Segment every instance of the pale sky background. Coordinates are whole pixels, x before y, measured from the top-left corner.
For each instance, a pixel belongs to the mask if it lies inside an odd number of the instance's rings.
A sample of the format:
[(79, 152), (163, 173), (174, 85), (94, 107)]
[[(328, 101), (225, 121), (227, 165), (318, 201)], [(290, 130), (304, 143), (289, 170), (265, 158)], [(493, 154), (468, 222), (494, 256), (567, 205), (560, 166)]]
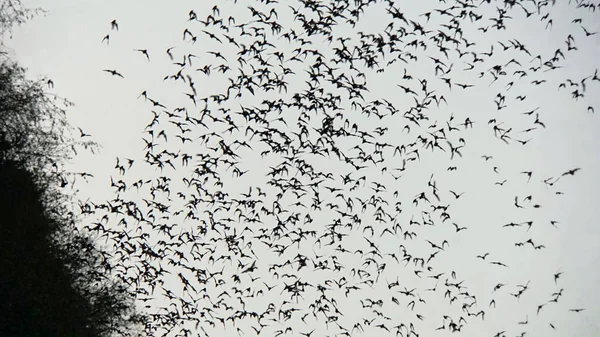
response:
[[(446, 239), (450, 245), (432, 261), (432, 272), (425, 271), (420, 279), (413, 274), (414, 266), (390, 263), (376, 285), (362, 289), (348, 299), (339, 290), (338, 306), (345, 310), (340, 322), (350, 330), (355, 322), (374, 315), (369, 308), (366, 315), (359, 299), (383, 299), (385, 303), (379, 310), (393, 320), (374, 323), (361, 334), (367, 336), (395, 335), (373, 326), (383, 322), (389, 327), (413, 321), (421, 336), (450, 336), (449, 330), (433, 331), (443, 323), (442, 315), (450, 315), (456, 323), (461, 315), (468, 320), (459, 336), (493, 336), (504, 329), (507, 336), (515, 336), (526, 330), (528, 336), (598, 336), (600, 313), (600, 230), (598, 224), (600, 197), (600, 167), (599, 144), (600, 83), (587, 79), (585, 96), (574, 102), (568, 89), (558, 89), (560, 83), (593, 75), (600, 64), (600, 35), (585, 36), (581, 26), (571, 21), (580, 17), (588, 32), (600, 31), (598, 15), (558, 0), (555, 7), (544, 7), (554, 22), (551, 30), (535, 15), (525, 21), (522, 10), (512, 11), (505, 30), (483, 33), (463, 26), (464, 36), (474, 43), (476, 52), (488, 52), (493, 43), (495, 58), (478, 64), (479, 71), (463, 72), (466, 65), (453, 51), (447, 61), (430, 45), (406, 71), (415, 78), (428, 78), (428, 87), (445, 96), (449, 104), (432, 105), (424, 113), (441, 128), (453, 113), (467, 145), (459, 158), (449, 161), (449, 155), (420, 148), (421, 162), (413, 162), (398, 181), (374, 168), (357, 173), (387, 186), (387, 198), (393, 211), (392, 192), (398, 190), (402, 202), (401, 227), (419, 233), (418, 239), (407, 242), (400, 236), (378, 238), (381, 230), (369, 212), (363, 214), (363, 224), (378, 228), (374, 237), (382, 251), (399, 253), (397, 245), (404, 244), (413, 255), (426, 257), (432, 252), (425, 239), (439, 244)], [(237, 24), (249, 20), (251, 11), (246, 6), (265, 7), (256, 1), (180, 1), (174, 2), (72, 1), (64, 0), (51, 2), (30, 0), (24, 2), (25, 6), (41, 6), (49, 12), (16, 29), (7, 44), (33, 79), (48, 77), (54, 81), (54, 88), (49, 90), (76, 103), (68, 117), (103, 147), (99, 155), (83, 154), (70, 163), (73, 170), (89, 172), (96, 176), (87, 184), (78, 184), (81, 198), (102, 202), (114, 198), (109, 178), (122, 179), (130, 186), (139, 179), (156, 179), (161, 173), (143, 162), (144, 128), (152, 119), (152, 105), (137, 96), (143, 91), (172, 110), (178, 107), (200, 110), (201, 101), (196, 109), (183, 92), (191, 92), (184, 83), (162, 80), (178, 70), (164, 51), (171, 46), (177, 63), (188, 52), (198, 56), (189, 67), (200, 98), (220, 93), (238, 67), (236, 49), (208, 40), (201, 23), (187, 21), (191, 9), (203, 20), (216, 2), (223, 20), (234, 14)], [(395, 84), (402, 83), (403, 63), (397, 62), (383, 73), (367, 72), (368, 101), (386, 97), (402, 112), (384, 121), (351, 110), (348, 102), (342, 102), (346, 114), (368, 131), (382, 125), (390, 129), (380, 141), (399, 145), (427, 131), (412, 126), (411, 138), (401, 131), (407, 121), (400, 116), (414, 101)], [(280, 258), (257, 243), (253, 246), (260, 258), (257, 274), (266, 284), (278, 286), (270, 294), (246, 300), (247, 310), (264, 311), (269, 303), (281, 306), (283, 283), (269, 275), (268, 264), (282, 263), (300, 253), (312, 257), (332, 252), (307, 243)], [(250, 171), (241, 178), (233, 178), (230, 172), (219, 172), (227, 184), (222, 189), (235, 199), (250, 186), (264, 186), (269, 167), (279, 163), (275, 155), (261, 159), (260, 152), (267, 149), (253, 140), (254, 152), (242, 149), (241, 167)], [(427, 182), (434, 173), (442, 204), (450, 204), (451, 220), (418, 230), (408, 225), (411, 215), (420, 221), (420, 211), (412, 207), (413, 196), (428, 189)], [(485, 320), (470, 316), (444, 298), (444, 290), (425, 292), (436, 283), (426, 276), (444, 273), (438, 286), (443, 289), (444, 278), (456, 283), (463, 279), (469, 293), (478, 298), (471, 312), (486, 311)], [(538, 62), (522, 53), (501, 52), (501, 43), (517, 38), (533, 55), (542, 54), (548, 60), (559, 47), (567, 57), (558, 70), (547, 72), (526, 70)], [(357, 31), (382, 32), (390, 20), (380, 4), (365, 13), (355, 31), (342, 24), (334, 30), (336, 36), (352, 36), (352, 43), (359, 43)], [(516, 57), (529, 74), (508, 91), (504, 88), (516, 68), (506, 67), (508, 75), (490, 86), (490, 74), (478, 80), (478, 73)], [(315, 330), (313, 337), (340, 334), (322, 318), (300, 321), (303, 312), (289, 322), (295, 336)], [(433, 62), (425, 55), (435, 55), (453, 66), (452, 82), (476, 84), (465, 91), (453, 85), (451, 90), (433, 75)], [(215, 328), (202, 324), (210, 336), (255, 336), (256, 322), (245, 320), (238, 331), (228, 321), (226, 331), (218, 322)], [(419, 15), (432, 9), (452, 6), (431, 1), (404, 1), (399, 4), (407, 18), (425, 23)], [(171, 152), (207, 153), (202, 144), (181, 145), (164, 113), (157, 131), (166, 128)], [(339, 176), (352, 171), (334, 158), (312, 157), (314, 167), (333, 173), (339, 186)], [(172, 208), (182, 207), (175, 191), (189, 192), (179, 183), (194, 167), (178, 169), (176, 173), (166, 168), (164, 175), (172, 177)], [(488, 121), (493, 118), (512, 130), (513, 139), (532, 140), (524, 146), (513, 141), (507, 145), (495, 137)], [(399, 278), (399, 290), (416, 288), (423, 302), (412, 312), (405, 307), (408, 300), (386, 286)], [(289, 65), (296, 73), (283, 100), (306, 88), (306, 65), (295, 63)], [(233, 70), (224, 75), (214, 68), (209, 77), (194, 69), (219, 64), (207, 51), (222, 51)], [(301, 2), (280, 0), (275, 6), (285, 29), (291, 22), (289, 5), (299, 9)], [(308, 267), (296, 273), (314, 284), (343, 276), (327, 272), (310, 272)], [(359, 228), (343, 243), (347, 250), (369, 250)], [(243, 97), (225, 105), (235, 112), (241, 106), (258, 106), (263, 97), (252, 97), (246, 90)], [(332, 211), (313, 212), (311, 228), (321, 229), (332, 221)], [(117, 157), (136, 160), (127, 176), (121, 178), (114, 167)], [(520, 114), (536, 108), (545, 126), (527, 134), (518, 132), (533, 126), (534, 117)], [(350, 254), (339, 258), (346, 271), (363, 263), (365, 258)], [(549, 188), (541, 181), (575, 168), (582, 168), (573, 176), (566, 176)], [(310, 48), (318, 48), (329, 59), (332, 55), (322, 37), (303, 37), (314, 41)], [(123, 196), (142, 205), (150, 196), (130, 188)], [(283, 39), (269, 37), (269, 41), (288, 58), (293, 55)], [(537, 308), (563, 287), (563, 296), (536, 315)], [(318, 296), (311, 290), (297, 306), (304, 311)], [(504, 93), (508, 107), (498, 111), (493, 101), (497, 93)], [(528, 233), (526, 227), (502, 228), (505, 223), (535, 221)], [(547, 248), (515, 247), (514, 243), (531, 239)], [(195, 45), (181, 39), (186, 27), (199, 37)], [(566, 53), (565, 40), (572, 33), (577, 50)], [(529, 288), (518, 301), (511, 295), (530, 280)], [(261, 335), (272, 335), (287, 325), (273, 323), (272, 331), (265, 328)], [(168, 220), (182, 227), (196, 225), (180, 217)], [(180, 285), (176, 278), (165, 286), (181, 295)], [(468, 116), (474, 123), (473, 129), (465, 130), (459, 126)], [(434, 13), (426, 29), (437, 30), (438, 19)], [(115, 78), (102, 69), (117, 69), (125, 78)], [(191, 132), (195, 139), (208, 131), (199, 126)], [(321, 187), (325, 202), (339, 202)], [(283, 114), (291, 128), (295, 128), (294, 115)], [(516, 209), (513, 204), (515, 195), (527, 209)], [(456, 234), (452, 221), (469, 229)], [(457, 201), (447, 190), (466, 193)], [(352, 194), (364, 200), (372, 195), (367, 188), (363, 194)], [(296, 203), (293, 196), (287, 195), (281, 205)], [(509, 269), (491, 265), (487, 261), (502, 261)], [(521, 171), (534, 171), (529, 184)], [(140, 53), (134, 49), (148, 49), (150, 62)], [(492, 296), (492, 290), (497, 283), (507, 284)], [(548, 80), (542, 86), (532, 86), (531, 80)], [(111, 31), (111, 20), (116, 19), (120, 30)], [(223, 288), (207, 290), (216, 298)], [(100, 43), (105, 34), (110, 34), (110, 44)], [(235, 273), (235, 267), (225, 263), (227, 273)], [(391, 295), (401, 300), (398, 307), (390, 301)], [(494, 14), (496, 4), (481, 11)], [(531, 205), (521, 200), (530, 194), (533, 198)], [(489, 251), (486, 262), (475, 258)], [(528, 96), (522, 103), (514, 98), (521, 94)], [(264, 202), (269, 206), (275, 195), (268, 195)], [(487, 307), (492, 298), (496, 300), (496, 309)], [(586, 308), (580, 314), (568, 311), (575, 308)], [(209, 270), (218, 271), (222, 268), (217, 262)], [(356, 143), (338, 144), (347, 150)], [(447, 166), (458, 166), (458, 171), (448, 172)], [(555, 285), (553, 274), (563, 272)], [(416, 80), (410, 86), (415, 90), (421, 87)], [(597, 113), (587, 112), (587, 106), (594, 106)], [(481, 155), (490, 155), (494, 158), (484, 162)], [(165, 305), (164, 299), (158, 298), (155, 305)], [(425, 318), (422, 322), (414, 317), (417, 312)], [(396, 158), (389, 167), (400, 167)], [(276, 91), (265, 96), (271, 98), (279, 96)], [(340, 89), (336, 92), (344, 98), (348, 95)], [(551, 220), (560, 221), (556, 228), (550, 224)], [(502, 187), (494, 183), (507, 179)], [(309, 207), (311, 200), (300, 199)], [(456, 281), (449, 276), (455, 270)], [(361, 205), (355, 200), (355, 211)]]

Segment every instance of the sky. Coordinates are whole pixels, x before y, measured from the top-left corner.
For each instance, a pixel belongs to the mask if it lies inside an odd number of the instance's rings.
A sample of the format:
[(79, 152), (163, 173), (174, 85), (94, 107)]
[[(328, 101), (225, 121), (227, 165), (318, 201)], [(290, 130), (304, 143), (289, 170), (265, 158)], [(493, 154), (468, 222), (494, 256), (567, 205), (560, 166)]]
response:
[[(381, 73), (359, 64), (367, 78), (366, 102), (386, 98), (401, 112), (384, 118), (363, 114), (352, 107), (346, 91), (323, 81), (322, 88), (340, 95), (343, 115), (363, 130), (371, 130), (377, 142), (397, 146), (414, 141), (416, 135), (429, 136), (443, 126), (455, 147), (463, 137), (466, 146), (452, 159), (444, 140), (441, 144), (448, 152), (419, 148), (420, 159), (408, 162), (406, 171), (392, 171), (403, 163), (388, 147), (384, 162), (353, 173), (353, 178), (366, 176), (365, 188), (344, 191), (340, 197), (323, 186), (345, 188), (340, 177), (353, 171), (352, 167), (333, 156), (306, 155), (304, 159), (320, 172), (331, 172), (336, 179), (318, 187), (324, 202), (338, 203), (351, 197), (363, 224), (348, 231), (343, 246), (352, 253), (339, 254), (311, 239), (291, 247), (280, 257), (246, 232), (242, 242), (251, 243), (259, 266), (252, 276), (262, 278), (246, 285), (254, 290), (263, 289), (263, 294), (246, 299), (246, 310), (264, 311), (271, 302), (279, 309), (289, 297), (284, 291), (285, 277), (275, 277), (268, 267), (303, 254), (315, 260), (333, 253), (344, 267), (342, 271), (317, 271), (307, 268), (291, 272), (313, 285), (344, 278), (362, 288), (346, 298), (342, 289), (330, 290), (344, 314), (336, 323), (326, 323), (322, 315), (302, 321), (300, 317), (319, 296), (311, 289), (293, 305), (301, 310), (288, 321), (273, 321), (262, 335), (293, 329), (281, 335), (299, 336), (315, 329), (314, 336), (340, 335), (342, 325), (353, 335), (394, 335), (393, 325), (412, 322), (422, 336), (450, 336), (446, 314), (458, 324), (460, 316), (467, 319), (460, 336), (492, 336), (504, 330), (506, 335), (563, 335), (598, 336), (599, 326), (593, 317), (600, 317), (600, 271), (600, 230), (597, 226), (600, 178), (598, 119), (600, 109), (599, 82), (587, 78), (584, 98), (573, 99), (571, 81), (579, 83), (599, 68), (600, 34), (587, 35), (581, 26), (591, 33), (600, 31), (596, 14), (576, 5), (574, 1), (548, 5), (527, 19), (521, 9), (512, 9), (505, 30), (476, 30), (494, 21), (470, 23), (467, 18), (460, 22), (464, 36), (484, 61), (475, 64), (476, 70), (466, 71), (473, 59), (450, 50), (448, 59), (429, 40), (426, 51), (404, 45), (416, 37), (403, 37), (403, 50), (416, 54), (419, 60), (407, 64), (398, 59)], [(135, 181), (170, 176), (171, 196), (156, 197), (174, 209), (183, 207), (184, 201), (174, 195), (178, 191), (187, 196), (194, 194), (181, 181), (192, 174), (193, 165), (175, 164), (177, 168), (162, 171), (144, 162), (145, 133), (155, 111), (160, 112), (160, 123), (154, 127), (154, 140), (162, 129), (169, 139), (158, 147), (172, 152), (211, 154), (218, 141), (200, 143), (199, 136), (223, 128), (216, 123), (191, 128), (192, 141), (182, 144), (164, 112), (139, 95), (144, 91), (170, 111), (184, 106), (191, 115), (204, 107), (199, 98), (222, 93), (242, 65), (236, 61), (238, 49), (222, 33), (238, 39), (239, 29), (230, 26), (230, 32), (218, 31), (223, 43), (210, 39), (202, 22), (188, 21), (192, 9), (200, 21), (214, 13), (213, 2), (183, 1), (176, 2), (68, 1), (30, 1), (22, 2), (29, 7), (41, 6), (48, 12), (17, 28), (7, 43), (17, 60), (28, 69), (32, 79), (51, 78), (55, 86), (47, 90), (76, 103), (68, 112), (70, 121), (102, 146), (99, 154), (80, 154), (68, 166), (75, 172), (92, 172), (94, 178), (76, 184), (81, 199), (101, 203), (116, 197), (110, 181), (122, 180), (130, 187), (118, 197), (139, 203), (140, 209), (150, 197), (149, 189), (131, 187)], [(239, 147), (241, 178), (220, 164), (218, 173), (224, 181), (221, 190), (233, 198), (259, 186), (267, 193), (261, 201), (270, 207), (278, 191), (268, 184), (268, 174), (282, 159), (256, 139), (248, 139), (243, 117), (234, 116), (241, 129), (223, 138), (250, 142), (252, 149)], [(291, 100), (293, 94), (307, 89), (309, 62), (288, 61), (297, 46), (267, 32), (268, 40), (274, 46), (262, 55), (272, 64), (278, 64), (276, 52), (282, 52), (294, 74), (289, 75), (287, 92), (274, 90), (254, 96), (247, 91), (222, 105), (210, 102), (211, 114), (223, 107), (225, 113), (259, 105), (265, 98)], [(293, 21), (293, 11), (303, 6), (299, 0), (272, 4), (241, 0), (218, 2), (219, 14), (227, 24), (229, 16), (235, 17), (235, 24), (255, 20), (250, 8), (275, 8), (285, 32), (289, 28), (313, 43), (306, 47), (320, 51), (330, 66), (346, 69), (329, 61), (338, 42), (328, 43), (323, 37), (301, 35), (302, 26)], [(430, 245), (448, 241), (426, 270), (385, 257), (386, 268), (372, 285), (362, 285), (349, 275), (352, 268), (360, 269), (369, 247), (366, 236), (384, 253), (401, 255), (401, 244), (414, 256), (428, 257), (436, 249)], [(362, 213), (360, 203), (374, 196), (371, 181), (377, 181), (387, 190), (380, 194), (392, 210), (399, 199), (402, 210), (397, 219), (402, 229), (419, 233), (416, 239), (408, 240), (402, 235), (380, 235), (383, 224), (377, 221), (372, 209)], [(334, 37), (350, 37), (347, 45), (360, 45), (360, 32), (383, 34), (391, 19), (380, 2), (365, 10), (355, 28), (342, 22), (334, 28)], [(428, 79), (428, 89), (445, 98), (448, 104), (432, 104), (423, 113), (429, 118), (418, 128), (400, 115), (415, 102), (398, 84), (419, 91), (419, 79)], [(420, 22), (428, 30), (438, 31), (444, 23), (434, 9), (451, 7), (451, 1), (405, 1), (398, 4), (408, 19)], [(337, 213), (324, 207), (309, 212), (312, 199), (285, 192), (280, 203), (288, 210), (310, 215), (313, 221), (303, 227), (321, 234)], [(212, 336), (254, 336), (259, 325), (248, 317), (239, 322), (213, 326), (205, 322), (190, 330)], [(486, 311), (485, 320), (469, 316), (463, 308), (447, 301), (444, 282), (462, 282), (477, 299), (470, 312)], [(434, 204), (449, 205), (450, 221), (435, 220), (435, 226), (411, 225), (411, 219), (422, 222), (422, 210), (432, 211), (423, 199), (415, 206), (413, 198), (424, 191)], [(297, 131), (298, 111), (290, 109), (269, 119), (289, 135)], [(197, 106), (186, 96), (192, 90), (181, 80), (163, 79), (178, 72), (184, 55), (194, 55), (183, 71), (195, 81)], [(193, 262), (232, 275), (240, 272), (237, 262), (209, 261), (207, 256)], [(533, 58), (540, 53), (545, 61), (553, 57), (558, 48), (566, 56), (554, 70), (529, 70), (540, 62)], [(177, 274), (183, 269), (163, 263), (172, 272), (164, 286), (185, 298)], [(353, 147), (370, 148), (355, 137), (337, 137), (337, 147), (357, 155)], [(171, 214), (165, 221), (183, 230), (196, 227), (195, 221)], [(406, 307), (410, 299), (396, 292), (414, 287), (422, 300), (413, 311)], [(227, 285), (205, 285), (213, 303), (224, 287), (236, 287), (229, 277)], [(497, 16), (499, 1), (476, 9), (487, 17)], [(157, 290), (148, 310), (170, 304)], [(550, 187), (542, 181), (578, 167), (582, 170), (562, 177)], [(219, 73), (219, 59), (207, 52), (221, 52), (231, 70)], [(508, 144), (494, 136), (494, 124), (511, 134)], [(118, 158), (121, 165), (131, 158), (135, 164), (122, 176), (115, 167)], [(437, 76), (433, 57), (442, 61), (451, 74)], [(517, 39), (532, 55), (510, 49), (502, 50)], [(506, 63), (514, 58), (528, 74), (520, 79), (512, 73), (520, 67)], [(493, 66), (500, 65), (508, 74), (493, 82)], [(441, 201), (436, 203), (428, 185), (434, 179)], [(384, 305), (365, 308), (368, 298), (384, 300)], [(156, 244), (164, 236), (149, 230), (149, 242)], [(546, 304), (559, 289), (565, 289), (557, 303)], [(532, 226), (502, 227), (510, 222), (521, 223), (533, 220)], [(195, 43), (183, 37), (185, 28), (198, 37)], [(577, 50), (567, 51), (566, 41), (571, 34)], [(317, 129), (324, 115), (313, 116), (311, 126)], [(514, 245), (529, 240), (546, 248)], [(527, 283), (527, 289), (519, 299), (511, 296)], [(211, 65), (210, 77), (195, 69)], [(231, 209), (223, 211), (223, 218), (239, 215)], [(471, 129), (460, 125), (468, 117), (474, 123)], [(275, 217), (264, 216), (264, 226), (271, 226)], [(205, 298), (196, 298), (198, 307), (208, 306)], [(116, 77), (102, 70), (117, 70), (124, 78)], [(250, 45), (252, 37), (242, 37), (240, 44)], [(225, 317), (227, 310), (218, 309), (212, 314)], [(82, 219), (82, 226), (103, 216)], [(491, 265), (489, 261), (500, 261), (509, 267)], [(365, 331), (351, 329), (360, 321)], [(436, 287), (435, 279), (429, 277), (443, 272)], [(369, 327), (361, 319), (376, 318)], [(108, 221), (119, 229), (117, 216)], [(432, 11), (430, 22), (420, 14)], [(208, 240), (219, 235), (211, 232), (203, 236)], [(506, 99), (498, 105), (494, 102), (501, 94)], [(493, 57), (482, 57), (493, 46)], [(456, 83), (475, 85), (462, 90)], [(452, 223), (467, 229), (457, 233)], [(118, 22), (118, 30), (111, 29), (111, 20)], [(172, 46), (173, 62), (165, 51)], [(534, 172), (529, 181), (522, 171)], [(250, 65), (244, 65), (244, 73), (252, 73)], [(446, 122), (460, 130), (453, 134)], [(380, 67), (391, 60), (380, 57)], [(276, 287), (268, 292), (262, 282)], [(537, 80), (547, 80), (539, 86), (530, 83)], [(287, 124), (272, 121), (282, 116)], [(383, 323), (391, 332), (375, 327)], [(492, 293), (498, 283), (507, 285)], [(398, 288), (388, 288), (398, 278)], [(451, 77), (451, 88), (442, 80)], [(149, 60), (137, 49), (148, 51)], [(376, 234), (368, 236), (370, 224)], [(465, 194), (455, 198), (450, 191)], [(531, 116), (522, 114), (538, 108)], [(584, 308), (579, 314), (568, 310)], [(485, 261), (476, 257), (488, 253)], [(109, 44), (102, 40), (109, 33)]]

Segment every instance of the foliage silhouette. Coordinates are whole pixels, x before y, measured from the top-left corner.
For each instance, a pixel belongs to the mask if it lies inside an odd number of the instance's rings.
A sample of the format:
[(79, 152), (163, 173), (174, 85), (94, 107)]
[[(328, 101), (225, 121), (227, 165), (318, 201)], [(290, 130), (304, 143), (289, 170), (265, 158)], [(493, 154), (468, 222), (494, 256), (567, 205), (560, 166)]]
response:
[[(65, 225), (58, 223), (46, 216), (46, 210), (41, 198), (43, 192), (35, 183), (31, 173), (13, 161), (2, 161), (0, 165), (0, 209), (3, 215), (0, 221), (0, 263), (0, 291), (3, 299), (0, 303), (0, 330), (3, 336), (96, 336), (109, 335), (120, 315), (131, 312), (126, 289), (103, 278), (101, 273), (88, 273), (98, 268), (98, 253), (89, 239), (76, 235), (67, 235), (58, 229)], [(100, 286), (91, 282), (101, 282)]]
[[(70, 103), (44, 91), (46, 81), (29, 81), (26, 76), (26, 70), (6, 57), (7, 53), (0, 52), (0, 215), (0, 313), (0, 336), (7, 337), (16, 336), (41, 337), (134, 335), (145, 322), (144, 316), (137, 313), (134, 303), (134, 294), (119, 280), (111, 276), (110, 254), (97, 248), (92, 238), (77, 231), (73, 194), (68, 192), (78, 176), (65, 171), (63, 163), (77, 154), (77, 149), (83, 148), (94, 151), (98, 145), (92, 142), (79, 142), (68, 136), (73, 130), (66, 121), (65, 109)], [(0, 33), (4, 33), (8, 27), (7, 22), (23, 23), (23, 19), (3, 17), (0, 21)], [(0, 1), (0, 16), (6, 15), (6, 1)], [(20, 1), (7, 1), (16, 5)]]
[(39, 8), (30, 9), (23, 6), (21, 0), (0, 0), (0, 36), (2, 36), (6, 33), (11, 33), (14, 26), (22, 25), (27, 21), (31, 19), (35, 16), (41, 13), (44, 13), (43, 9)]

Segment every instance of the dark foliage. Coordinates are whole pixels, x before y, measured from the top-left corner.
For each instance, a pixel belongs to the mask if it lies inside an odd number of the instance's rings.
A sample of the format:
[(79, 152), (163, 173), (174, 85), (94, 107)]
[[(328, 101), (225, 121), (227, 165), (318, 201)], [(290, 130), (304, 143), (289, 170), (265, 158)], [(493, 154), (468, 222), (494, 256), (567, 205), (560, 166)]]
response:
[(27, 81), (25, 70), (7, 59), (0, 59), (0, 215), (0, 326), (0, 337), (16, 336), (43, 337), (132, 335), (139, 324), (143, 324), (143, 317), (137, 314), (133, 302), (134, 297), (126, 287), (111, 276), (110, 256), (104, 251), (97, 249), (92, 239), (76, 230), (76, 215), (72, 211), (74, 197), (65, 192), (73, 183), (76, 177), (62, 169), (62, 163), (76, 154), (78, 148), (94, 149), (94, 143), (76, 142), (67, 136), (71, 130), (65, 118), (64, 107), (66, 102), (44, 92), (44, 83)]

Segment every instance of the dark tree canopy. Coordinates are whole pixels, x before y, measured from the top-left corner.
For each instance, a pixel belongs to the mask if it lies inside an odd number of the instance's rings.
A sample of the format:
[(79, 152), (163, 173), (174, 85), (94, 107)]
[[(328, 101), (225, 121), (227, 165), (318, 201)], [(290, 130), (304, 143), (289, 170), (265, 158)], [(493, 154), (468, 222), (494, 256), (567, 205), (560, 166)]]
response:
[[(45, 92), (45, 81), (29, 81), (26, 76), (26, 70), (2, 54), (0, 58), (0, 213), (0, 297), (0, 335), (4, 337), (15, 336), (91, 336), (131, 335), (144, 320), (136, 312), (133, 300), (134, 296), (124, 284), (111, 276), (110, 255), (96, 247), (93, 239), (77, 231), (75, 224), (78, 219), (72, 211), (75, 198), (66, 191), (79, 176), (67, 173), (63, 167), (64, 161), (76, 155), (79, 148), (95, 150), (94, 142), (78, 142), (70, 136), (72, 129), (66, 121), (65, 110), (71, 103)], [(5, 33), (12, 25), (24, 22), (30, 12), (22, 8), (19, 1), (0, 1), (0, 33)]]
[(92, 283), (99, 275), (85, 273), (98, 262), (94, 260), (93, 245), (84, 238), (68, 237), (60, 235), (62, 242), (53, 243), (49, 238), (64, 224), (57, 224), (46, 216), (44, 206), (40, 198), (42, 192), (34, 182), (30, 173), (11, 160), (0, 163), (0, 208), (3, 214), (0, 226), (0, 267), (2, 271), (0, 279), (0, 292), (3, 299), (0, 303), (0, 330), (4, 336), (100, 336), (108, 331), (115, 315), (127, 309), (125, 298), (121, 298), (122, 291), (105, 280), (98, 278), (104, 285), (96, 290)]

